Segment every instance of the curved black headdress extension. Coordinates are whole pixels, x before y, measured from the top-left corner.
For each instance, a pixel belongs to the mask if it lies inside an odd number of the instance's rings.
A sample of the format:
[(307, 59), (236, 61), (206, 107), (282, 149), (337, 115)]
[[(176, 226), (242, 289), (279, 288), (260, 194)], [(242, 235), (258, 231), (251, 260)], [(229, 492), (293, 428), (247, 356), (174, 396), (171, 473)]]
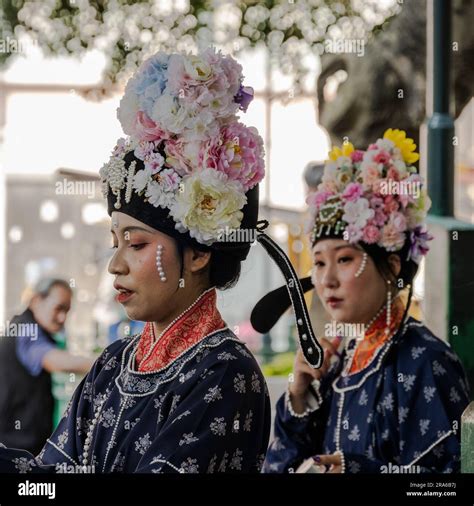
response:
[[(250, 319), (253, 328), (260, 333), (264, 334), (270, 331), (281, 317), (291, 306), (291, 301), (286, 284), (271, 291), (265, 295), (257, 302), (252, 311)], [(311, 279), (308, 275), (308, 277), (300, 278), (300, 282), (304, 293), (314, 289)]]
[(298, 277), (292, 265), (284, 251), (267, 235), (263, 232), (268, 226), (268, 221), (264, 220), (260, 220), (257, 224), (257, 240), (265, 249), (278, 266), (284, 276), (287, 288), (291, 301), (295, 315), (299, 340), (304, 356), (309, 365), (314, 368), (320, 368), (323, 360), (323, 350), (321, 346), (314, 335), (304, 297), (304, 292)]

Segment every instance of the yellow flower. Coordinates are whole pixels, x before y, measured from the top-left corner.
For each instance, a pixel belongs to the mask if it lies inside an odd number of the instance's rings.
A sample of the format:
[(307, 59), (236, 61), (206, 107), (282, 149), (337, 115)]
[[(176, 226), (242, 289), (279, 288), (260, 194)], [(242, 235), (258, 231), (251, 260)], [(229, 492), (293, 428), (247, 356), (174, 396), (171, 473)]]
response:
[(406, 132), (402, 130), (389, 128), (385, 132), (383, 138), (392, 141), (399, 149), (405, 162), (411, 164), (419, 160), (420, 155), (414, 151), (417, 147), (412, 138), (406, 138)]
[(333, 161), (335, 161), (341, 156), (349, 156), (355, 149), (352, 143), (348, 142), (343, 144), (342, 149), (336, 146), (335, 145), (329, 153), (329, 159)]

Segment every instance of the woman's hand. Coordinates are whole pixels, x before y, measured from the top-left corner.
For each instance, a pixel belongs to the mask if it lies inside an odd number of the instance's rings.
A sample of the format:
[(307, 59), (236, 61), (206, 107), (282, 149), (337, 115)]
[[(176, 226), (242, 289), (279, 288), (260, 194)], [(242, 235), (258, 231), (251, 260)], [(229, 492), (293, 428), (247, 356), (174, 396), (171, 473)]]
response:
[(295, 359), (293, 376), (289, 386), (289, 392), (292, 406), (295, 412), (299, 414), (304, 413), (306, 406), (304, 397), (311, 382), (316, 379), (319, 380), (327, 373), (330, 365), (330, 360), (333, 355), (337, 353), (337, 348), (336, 343), (339, 343), (339, 338), (335, 338), (332, 342), (322, 337), (320, 343), (324, 350), (324, 357), (322, 366), (318, 369), (313, 369), (306, 361), (301, 349), (298, 349)]
[(342, 459), (340, 453), (333, 453), (335, 454), (324, 455), (320, 455), (313, 457), (313, 458), (318, 465), (330, 466), (327, 472), (333, 474), (342, 473)]
[(295, 359), (293, 373), (293, 381), (290, 381), (290, 392), (291, 396), (296, 398), (304, 396), (311, 382), (316, 379), (321, 379), (328, 371), (330, 364), (330, 360), (333, 355), (337, 353), (337, 346), (338, 338), (335, 338), (332, 342), (324, 338), (321, 338), (320, 343), (324, 350), (324, 358), (322, 366), (318, 369), (314, 369), (307, 363), (301, 350), (302, 349), (298, 349)]

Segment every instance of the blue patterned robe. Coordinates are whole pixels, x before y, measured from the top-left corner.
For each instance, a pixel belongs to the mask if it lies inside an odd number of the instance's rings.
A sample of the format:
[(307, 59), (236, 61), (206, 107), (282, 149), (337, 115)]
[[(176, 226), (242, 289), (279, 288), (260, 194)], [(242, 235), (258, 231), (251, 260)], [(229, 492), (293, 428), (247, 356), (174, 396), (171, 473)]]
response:
[(307, 395), (308, 410), (304, 416), (299, 416), (293, 411), (287, 393), (278, 400), (275, 424), (275, 437), (267, 453), (263, 472), (273, 473), (294, 472), (304, 459), (319, 454), (329, 454), (338, 450), (343, 451), (347, 473), (371, 472), (376, 473), (437, 472), (441, 473), (458, 472), (460, 468), (460, 417), (469, 402), (468, 384), (460, 361), (448, 345), (436, 337), (424, 326), (410, 317), (395, 336), (380, 347), (371, 363), (357, 373), (342, 376), (343, 362), (335, 362), (317, 389)]
[(270, 431), (270, 408), (267, 387), (257, 363), (241, 341), (227, 328), (208, 335), (158, 372), (146, 373), (134, 371), (131, 366), (140, 336), (117, 341), (105, 350), (76, 390), (60, 423), (36, 459), (24, 450), (0, 448), (0, 472), (78, 472), (201, 473), (224, 472), (228, 473), (259, 472), (265, 455)]

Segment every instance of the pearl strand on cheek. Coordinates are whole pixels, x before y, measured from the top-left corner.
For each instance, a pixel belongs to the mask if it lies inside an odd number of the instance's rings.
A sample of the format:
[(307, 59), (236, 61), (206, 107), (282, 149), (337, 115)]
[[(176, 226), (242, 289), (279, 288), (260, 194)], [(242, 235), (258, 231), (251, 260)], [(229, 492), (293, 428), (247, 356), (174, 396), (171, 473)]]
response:
[(156, 263), (160, 278), (161, 282), (166, 282), (167, 280), (166, 276), (163, 269), (162, 262), (162, 257), (163, 245), (159, 244), (157, 247), (156, 258)]
[(367, 260), (368, 256), (366, 252), (364, 252), (361, 264), (358, 270), (355, 274), (355, 277), (358, 278), (362, 273), (365, 269), (367, 262)]

